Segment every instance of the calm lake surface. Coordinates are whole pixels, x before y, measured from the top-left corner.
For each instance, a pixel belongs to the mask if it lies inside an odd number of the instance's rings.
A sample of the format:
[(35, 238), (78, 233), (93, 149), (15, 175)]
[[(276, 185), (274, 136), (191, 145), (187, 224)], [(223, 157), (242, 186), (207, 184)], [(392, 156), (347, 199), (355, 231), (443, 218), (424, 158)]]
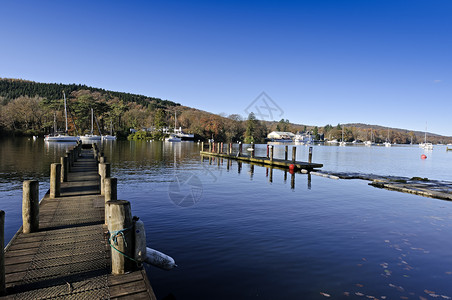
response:
[[(361, 180), (335, 180), (303, 174), (292, 175), (281, 170), (224, 161), (201, 159), (199, 155), (200, 145), (188, 142), (177, 143), (116, 141), (103, 144), (104, 152), (112, 164), (112, 176), (118, 177), (118, 198), (131, 201), (133, 213), (141, 218), (146, 225), (148, 246), (174, 257), (179, 267), (171, 271), (163, 271), (152, 267), (146, 268), (152, 285), (159, 299), (324, 299), (374, 298), (385, 299), (452, 298), (452, 238), (452, 203), (445, 201), (373, 188)], [(356, 172), (449, 180), (452, 167), (452, 153), (443, 146), (427, 152), (415, 146), (372, 147), (356, 146), (313, 146), (313, 161), (323, 163), (326, 171)], [(2, 138), (0, 142), (0, 187), (1, 207), (6, 213), (5, 237), (8, 242), (21, 224), (22, 180), (39, 179), (41, 198), (48, 189), (49, 164), (58, 160), (68, 145), (46, 145), (42, 139), (34, 141), (24, 138)], [(308, 146), (297, 146), (297, 159), (307, 160)], [(265, 145), (258, 145), (256, 155), (265, 155)], [(276, 146), (275, 156), (283, 156), (283, 146)], [(425, 161), (419, 157), (424, 153), (429, 157)]]

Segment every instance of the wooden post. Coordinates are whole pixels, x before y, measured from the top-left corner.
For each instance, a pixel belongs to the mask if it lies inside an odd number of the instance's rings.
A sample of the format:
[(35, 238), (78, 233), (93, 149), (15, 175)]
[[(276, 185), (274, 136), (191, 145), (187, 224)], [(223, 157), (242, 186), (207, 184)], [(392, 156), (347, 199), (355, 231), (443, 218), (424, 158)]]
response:
[(99, 163), (106, 163), (107, 161), (107, 157), (103, 156), (100, 156), (99, 159)]
[(291, 172), (291, 189), (295, 189), (295, 173), (293, 172)]
[(61, 157), (61, 182), (67, 182), (68, 180), (68, 158), (66, 155), (63, 157)]
[(251, 157), (254, 158), (255, 156), (255, 145), (253, 142), (251, 146), (252, 148)]
[[(114, 178), (109, 177), (104, 180), (105, 187), (105, 205), (108, 201), (117, 200), (117, 178)], [(107, 224), (108, 218), (108, 211), (106, 205), (105, 207), (105, 224)]]
[(212, 151), (212, 144), (209, 140), (209, 153), (213, 152)]
[(66, 155), (68, 158), (68, 162), (67, 164), (68, 168), (68, 172), (70, 172), (72, 168), (71, 159), (71, 153), (72, 152), (68, 151), (67, 150)]
[(242, 142), (240, 142), (239, 145), (239, 156), (243, 155), (242, 154)]
[(204, 142), (201, 142), (201, 151), (204, 151)]
[(23, 194), (22, 209), (23, 229), (23, 233), (29, 233), (38, 231), (39, 227), (39, 182), (35, 180), (27, 180), (23, 182)]
[(270, 167), (269, 182), (272, 183), (273, 181), (273, 169), (274, 168)]
[(217, 147), (217, 152), (219, 155), (220, 151), (220, 142), (218, 142)]
[(285, 149), (285, 159), (287, 162), (288, 158), (288, 147), (286, 144)]
[(119, 252), (120, 251), (129, 257), (133, 257), (133, 235), (131, 207), (130, 201), (120, 200), (107, 201), (106, 206), (108, 213), (108, 219), (107, 223), (110, 234), (120, 231), (122, 231), (123, 235), (116, 235), (116, 245), (112, 238), (110, 241), (111, 245), (117, 250), (111, 249), (112, 269), (112, 274), (117, 275), (124, 274), (133, 269), (133, 261), (127, 258)]
[(220, 153), (223, 153), (223, 142), (221, 142), (220, 151)]
[(104, 195), (105, 193), (105, 184), (104, 182), (106, 178), (110, 177), (110, 163), (99, 163), (99, 174), (101, 178), (100, 181), (100, 185), (101, 195)]
[(292, 153), (292, 162), (294, 162), (295, 164), (296, 160), (296, 146), (293, 146)]
[(60, 180), (61, 174), (61, 164), (59, 163), (52, 163), (51, 165), (50, 178), (50, 198), (55, 198), (60, 196), (60, 188), (61, 178)]
[(274, 146), (273, 145), (269, 147), (270, 149), (269, 148), (270, 152), (270, 157), (269, 155), (270, 161), (273, 161), (274, 150)]
[(270, 147), (267, 143), (267, 150), (266, 157), (269, 158), (269, 149)]
[(4, 252), (3, 250), (5, 245), (4, 244), (5, 241), (4, 236), (4, 234), (5, 212), (2, 210), (0, 210), (0, 245), (1, 249), (0, 254), (0, 295), (4, 295), (6, 294), (6, 290), (5, 269), (5, 265)]
[(229, 152), (231, 156), (233, 153), (233, 145), (231, 142), (229, 145)]
[(310, 147), (309, 146), (309, 150), (308, 161), (310, 163), (312, 163), (312, 149), (314, 148)]

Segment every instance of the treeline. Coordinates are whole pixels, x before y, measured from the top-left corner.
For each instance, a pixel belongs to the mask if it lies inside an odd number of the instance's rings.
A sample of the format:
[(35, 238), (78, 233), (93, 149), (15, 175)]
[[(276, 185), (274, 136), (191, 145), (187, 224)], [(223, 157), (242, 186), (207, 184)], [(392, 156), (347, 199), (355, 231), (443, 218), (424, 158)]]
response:
[(30, 81), (15, 79), (4, 79), (0, 78), (0, 98), (2, 98), (3, 105), (12, 100), (23, 96), (27, 96), (31, 98), (38, 96), (48, 100), (57, 100), (61, 99), (64, 90), (68, 95), (74, 92), (82, 90), (100, 93), (107, 101), (115, 98), (126, 103), (136, 103), (146, 107), (155, 109), (160, 108), (164, 109), (168, 107), (177, 106), (180, 104), (167, 100), (163, 100), (159, 98), (150, 97), (122, 92), (109, 91), (99, 88), (90, 87), (85, 85), (78, 84), (73, 84), (41, 83)]

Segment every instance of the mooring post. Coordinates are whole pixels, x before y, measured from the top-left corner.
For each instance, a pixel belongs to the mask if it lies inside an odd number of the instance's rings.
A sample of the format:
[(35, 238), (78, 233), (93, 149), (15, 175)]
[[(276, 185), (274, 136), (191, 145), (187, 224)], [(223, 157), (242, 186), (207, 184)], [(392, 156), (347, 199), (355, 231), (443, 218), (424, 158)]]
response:
[(269, 149), (270, 147), (267, 143), (267, 150), (266, 157), (269, 158)]
[(67, 164), (68, 168), (68, 172), (70, 172), (72, 168), (71, 159), (71, 153), (70, 151), (66, 151), (66, 155), (64, 155), (68, 157), (67, 161), (68, 160)]
[(251, 155), (252, 158), (256, 157), (255, 156), (255, 145), (253, 141), (251, 147), (252, 148)]
[(6, 290), (5, 269), (5, 263), (4, 252), (3, 250), (5, 245), (4, 244), (5, 241), (4, 236), (4, 234), (5, 212), (2, 210), (0, 210), (0, 245), (1, 249), (0, 254), (0, 295), (4, 295), (6, 294)]
[(285, 149), (285, 158), (284, 158), (286, 162), (288, 159), (288, 147), (286, 144)]
[(215, 148), (216, 143), (213, 142), (212, 145), (213, 143), (212, 148), (212, 152), (215, 153), (216, 151), (216, 146)]
[(61, 178), (60, 180), (61, 174), (61, 164), (59, 163), (53, 163), (51, 164), (50, 177), (50, 198), (55, 198), (60, 196), (60, 190)]
[(220, 142), (218, 142), (217, 147), (217, 153), (219, 154), (221, 150), (220, 149)]
[(99, 163), (106, 163), (107, 161), (107, 157), (103, 156), (100, 156), (99, 159)]
[(101, 178), (100, 179), (100, 185), (101, 195), (104, 195), (105, 193), (105, 184), (104, 182), (106, 178), (110, 177), (110, 163), (99, 163), (99, 174)]
[(274, 150), (274, 146), (272, 144), (270, 147), (270, 161), (273, 161)]
[(204, 151), (204, 142), (201, 142), (201, 151)]
[(209, 153), (213, 152), (212, 151), (212, 144), (209, 140)]
[(229, 152), (231, 156), (233, 152), (233, 146), (232, 142), (230, 143), (229, 144)]
[(61, 182), (67, 182), (68, 178), (68, 158), (65, 154), (65, 156), (61, 157)]
[(293, 146), (292, 153), (292, 162), (295, 163), (296, 161), (296, 146)]
[(238, 153), (240, 157), (242, 154), (242, 142), (239, 142), (239, 153)]
[[(108, 221), (107, 221), (110, 238), (109, 242), (112, 247), (114, 247), (111, 252), (112, 266), (112, 274), (117, 275), (124, 274), (133, 269), (134, 262), (123, 255), (124, 254), (130, 257), (133, 257), (133, 226), (130, 201), (121, 200), (111, 200), (106, 203), (106, 207), (108, 212)], [(122, 234), (118, 234), (119, 231)]]
[(222, 150), (224, 150), (223, 146), (224, 146), (223, 142), (221, 142), (220, 150), (220, 154), (221, 153), (225, 152)]
[(23, 233), (29, 233), (38, 231), (39, 227), (39, 182), (35, 180), (27, 180), (23, 182), (23, 194), (22, 209), (23, 229)]
[[(104, 182), (105, 186), (105, 206), (108, 201), (117, 200), (117, 178), (107, 177)], [(105, 224), (107, 224), (108, 216), (108, 211), (106, 205), (105, 207)]]
[(312, 163), (312, 151), (313, 147), (309, 147), (309, 151), (308, 160), (309, 163)]
[(226, 151), (227, 155), (230, 155), (230, 146), (228, 143), (226, 146)]

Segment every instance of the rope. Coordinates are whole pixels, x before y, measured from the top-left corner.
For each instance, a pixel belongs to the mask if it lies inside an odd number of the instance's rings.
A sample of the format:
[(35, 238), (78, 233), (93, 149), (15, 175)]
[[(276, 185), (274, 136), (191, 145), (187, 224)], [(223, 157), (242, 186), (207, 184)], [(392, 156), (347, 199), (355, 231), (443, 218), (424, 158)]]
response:
[(113, 239), (113, 243), (116, 245), (118, 245), (118, 244), (117, 240), (118, 236), (122, 236), (125, 246), (126, 247), (127, 247), (127, 243), (124, 234), (124, 232), (127, 230), (133, 229), (133, 224), (131, 227), (122, 229), (117, 231), (109, 232), (110, 235), (109, 240), (109, 245), (115, 250), (125, 257), (137, 263), (137, 264), (141, 264), (140, 262), (131, 257), (127, 255), (123, 252), (116, 248), (111, 242)]

